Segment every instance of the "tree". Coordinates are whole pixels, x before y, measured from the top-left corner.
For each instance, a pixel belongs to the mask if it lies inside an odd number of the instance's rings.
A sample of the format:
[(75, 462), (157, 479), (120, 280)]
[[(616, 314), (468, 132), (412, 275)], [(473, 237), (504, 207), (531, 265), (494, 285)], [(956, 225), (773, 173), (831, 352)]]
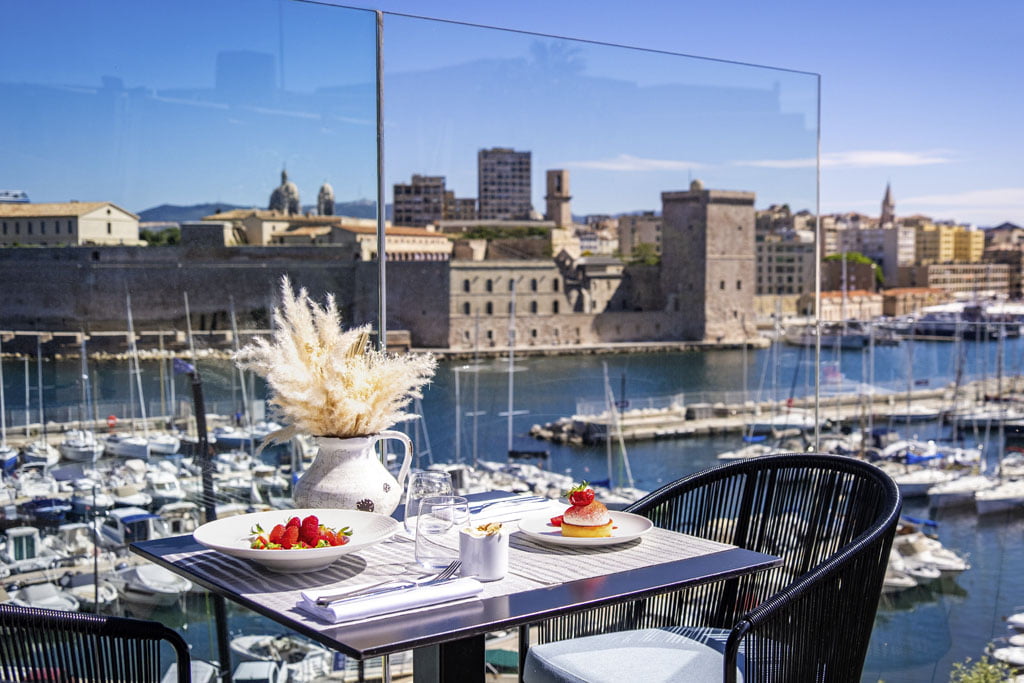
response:
[(172, 227), (161, 230), (153, 231), (146, 229), (140, 230), (140, 238), (146, 241), (149, 246), (170, 246), (180, 244), (180, 228), (176, 227)]
[(876, 282), (881, 289), (885, 284), (883, 271), (876, 262), (859, 252), (851, 251), (843, 254), (833, 254), (826, 256), (823, 260), (827, 262), (842, 261), (845, 254), (846, 263), (863, 264), (873, 265)]
[(950, 683), (999, 683), (1010, 680), (1011, 674), (1010, 666), (1002, 662), (991, 661), (983, 655), (978, 662), (971, 665), (971, 659), (967, 658), (964, 662), (955, 662), (950, 675)]
[(657, 252), (656, 245), (644, 242), (636, 245), (632, 252), (631, 262), (637, 264), (648, 265), (652, 266), (660, 264), (661, 256)]

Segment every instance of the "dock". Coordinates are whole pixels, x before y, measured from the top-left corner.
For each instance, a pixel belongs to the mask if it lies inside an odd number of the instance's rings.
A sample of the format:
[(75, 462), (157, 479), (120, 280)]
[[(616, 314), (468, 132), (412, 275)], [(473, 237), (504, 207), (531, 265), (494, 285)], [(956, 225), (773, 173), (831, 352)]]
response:
[[(751, 424), (773, 419), (795, 418), (802, 415), (813, 420), (815, 414), (814, 395), (786, 400), (760, 401), (676, 403), (663, 407), (575, 415), (532, 427), (530, 433), (534, 438), (572, 445), (602, 443), (610, 436), (628, 441), (704, 437), (722, 434), (740, 434), (750, 431)], [(1008, 405), (1024, 403), (1024, 377), (1016, 376), (1002, 379), (1001, 385), (993, 379), (962, 384), (957, 392), (953, 384), (936, 388), (920, 388), (903, 393), (822, 395), (816, 416), (823, 428), (836, 425), (866, 428), (869, 423), (877, 426), (892, 425), (894, 429), (925, 420), (932, 420), (947, 413), (954, 404), (954, 392), (960, 402), (971, 401), (979, 405), (986, 399), (998, 395)], [(771, 433), (766, 428), (759, 433)]]

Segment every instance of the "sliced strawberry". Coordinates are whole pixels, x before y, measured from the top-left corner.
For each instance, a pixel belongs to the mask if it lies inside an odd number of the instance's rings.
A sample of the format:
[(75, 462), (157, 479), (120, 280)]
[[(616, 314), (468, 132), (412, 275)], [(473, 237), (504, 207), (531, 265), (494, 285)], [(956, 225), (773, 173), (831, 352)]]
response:
[(563, 515), (559, 515), (551, 518), (550, 521), (551, 525), (559, 527), (562, 525), (563, 519)]

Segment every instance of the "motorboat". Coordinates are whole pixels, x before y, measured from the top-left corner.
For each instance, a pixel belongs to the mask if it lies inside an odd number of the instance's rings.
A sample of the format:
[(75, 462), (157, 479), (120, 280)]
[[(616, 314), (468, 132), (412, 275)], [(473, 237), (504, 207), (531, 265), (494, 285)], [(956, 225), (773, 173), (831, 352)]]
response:
[(957, 478), (958, 473), (934, 468), (922, 468), (892, 475), (893, 479), (904, 498), (926, 496), (931, 488), (936, 485), (951, 482)]
[(72, 594), (60, 589), (52, 583), (44, 583), (28, 585), (8, 592), (11, 604), (27, 607), (49, 609), (73, 612), (78, 611), (80, 607), (80, 603)]
[(237, 654), (241, 661), (259, 661), (284, 662), (289, 682), (305, 682), (318, 680), (330, 673), (333, 655), (329, 650), (321, 645), (294, 635), (243, 635), (232, 638), (230, 645), (232, 651)]
[(162, 433), (150, 434), (147, 439), (149, 447), (150, 454), (163, 455), (171, 455), (177, 453), (180, 447), (180, 438), (169, 433)]
[(94, 463), (104, 452), (104, 444), (96, 438), (94, 432), (87, 430), (73, 429), (65, 432), (59, 447), (60, 454), (68, 461), (77, 462)]
[(261, 421), (248, 428), (242, 428), (231, 426), (224, 426), (216, 427), (213, 431), (218, 449), (251, 451), (259, 447), (260, 443), (270, 434), (281, 429), (281, 425), (271, 421)]
[(65, 522), (67, 515), (72, 511), (72, 506), (65, 498), (43, 497), (29, 500), (22, 503), (17, 508), (20, 515), (34, 525), (41, 527), (50, 527), (59, 525)]
[(43, 543), (39, 531), (36, 527), (22, 526), (7, 528), (6, 533), (6, 541), (3, 549), (0, 553), (0, 558), (13, 573), (21, 573), (47, 569), (53, 567), (60, 561), (61, 557), (54, 549)]
[(160, 566), (151, 564), (144, 564), (122, 568), (111, 575), (109, 580), (116, 588), (121, 599), (136, 605), (151, 607), (163, 607), (175, 604), (181, 596), (192, 589), (192, 582)]
[(1024, 611), (1010, 615), (1006, 620), (1008, 625), (1009, 626), (1019, 631), (1024, 631)]
[(938, 581), (941, 577), (941, 573), (938, 568), (932, 566), (912, 557), (905, 557), (895, 548), (890, 550), (889, 567), (899, 573), (905, 574), (913, 579), (917, 585), (924, 585)]
[(993, 514), (1013, 510), (1024, 506), (1024, 480), (1012, 480), (1003, 482), (993, 487), (975, 493), (975, 504), (976, 510), (979, 515)]
[(894, 539), (892, 547), (910, 564), (933, 567), (939, 571), (942, 576), (955, 576), (970, 568), (969, 563), (953, 551), (946, 548), (937, 540), (917, 531), (906, 534), (897, 534)]
[(147, 461), (150, 457), (150, 445), (148, 440), (141, 436), (124, 435), (115, 433), (108, 435), (102, 439), (105, 449), (106, 455), (127, 458), (135, 458)]
[(42, 464), (47, 468), (55, 466), (59, 463), (61, 455), (57, 449), (42, 439), (27, 444), (22, 448), (21, 459), (23, 464), (30, 464), (37, 463)]
[(103, 516), (114, 507), (114, 499), (111, 494), (101, 489), (98, 483), (90, 479), (81, 479), (74, 482), (74, 490), (68, 501), (72, 507), (72, 515), (76, 516), (81, 519), (86, 519), (96, 516)]
[(904, 571), (894, 569), (891, 565), (887, 567), (883, 581), (882, 594), (892, 594), (901, 592), (915, 587), (918, 585), (916, 580)]
[(185, 493), (176, 474), (160, 469), (146, 473), (147, 485), (144, 490), (151, 498), (151, 506), (160, 507), (168, 504), (184, 501)]
[[(205, 660), (193, 658), (190, 662), (191, 675), (190, 680), (194, 683), (214, 683), (218, 676), (218, 668), (210, 662)], [(177, 662), (172, 662), (167, 670), (161, 678), (161, 683), (177, 683), (178, 679), (178, 669)]]
[(60, 584), (65, 592), (77, 599), (82, 611), (99, 612), (114, 603), (118, 597), (118, 592), (115, 585), (103, 578), (96, 580), (96, 575), (90, 572), (66, 573), (60, 580)]
[(933, 485), (927, 491), (930, 507), (936, 509), (949, 508), (964, 505), (974, 505), (975, 493), (981, 491), (992, 488), (998, 484), (998, 480), (982, 475), (965, 475), (952, 480)]
[(137, 486), (130, 484), (126, 484), (114, 488), (111, 495), (115, 508), (124, 507), (135, 507), (144, 508), (149, 506), (152, 502), (152, 495), (139, 490)]
[(232, 680), (241, 683), (285, 683), (289, 680), (284, 666), (282, 662), (259, 661), (244, 661), (239, 663), (232, 674)]
[(202, 516), (199, 507), (194, 502), (182, 501), (163, 505), (157, 511), (157, 515), (165, 521), (167, 534), (170, 536), (187, 534), (192, 532), (200, 525)]
[(46, 471), (45, 465), (41, 463), (29, 463), (21, 466), (14, 474), (14, 486), (17, 490), (18, 498), (31, 498), (53, 496), (59, 492), (59, 485), (56, 479)]
[(100, 543), (106, 547), (119, 548), (126, 546), (131, 543), (164, 537), (168, 534), (165, 522), (157, 515), (140, 508), (132, 507), (112, 509), (100, 526)]
[(59, 525), (55, 532), (44, 539), (44, 544), (49, 545), (59, 554), (67, 558), (91, 558), (98, 550), (95, 540), (95, 529), (86, 523), (78, 522), (71, 522)]
[(19, 462), (19, 451), (13, 447), (8, 445), (5, 441), (0, 441), (0, 471), (6, 474), (10, 474), (17, 466)]

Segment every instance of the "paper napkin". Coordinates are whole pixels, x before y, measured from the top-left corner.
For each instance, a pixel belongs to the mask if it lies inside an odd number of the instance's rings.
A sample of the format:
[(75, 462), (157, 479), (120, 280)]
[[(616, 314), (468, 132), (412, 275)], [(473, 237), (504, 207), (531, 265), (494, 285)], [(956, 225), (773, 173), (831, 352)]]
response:
[(318, 596), (315, 591), (305, 591), (297, 604), (297, 608), (323, 621), (330, 623), (343, 623), (391, 613), (424, 607), (478, 596), (483, 588), (482, 583), (472, 578), (459, 578), (449, 582), (348, 599), (342, 599), (327, 605), (317, 605), (315, 601)]

